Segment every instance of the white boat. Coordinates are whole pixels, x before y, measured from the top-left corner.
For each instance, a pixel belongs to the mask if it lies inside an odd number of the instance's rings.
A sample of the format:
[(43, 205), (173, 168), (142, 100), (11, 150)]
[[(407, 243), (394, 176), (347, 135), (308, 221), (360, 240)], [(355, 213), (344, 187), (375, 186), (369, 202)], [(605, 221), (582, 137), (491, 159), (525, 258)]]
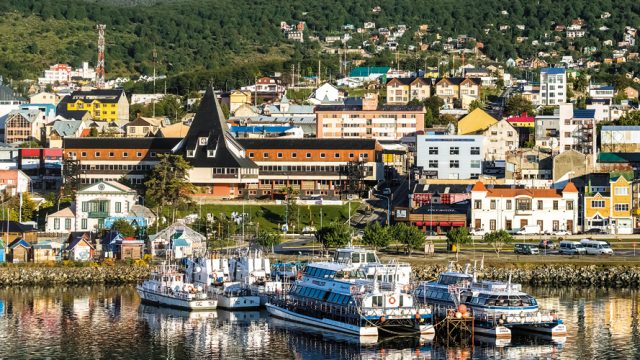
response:
[(208, 286), (219, 286), (230, 280), (229, 277), (229, 263), (228, 259), (220, 257), (203, 256), (201, 257), (190, 258), (186, 260), (186, 281), (202, 286), (206, 289)]
[(217, 293), (218, 307), (229, 310), (254, 310), (259, 308), (261, 304), (259, 296), (252, 293), (251, 289), (244, 285), (238, 282), (227, 282), (219, 293)]
[(368, 279), (359, 267), (347, 262), (317, 262), (308, 264), (304, 271), (284, 295), (272, 297), (266, 305), (268, 312), (275, 317), (333, 331), (337, 331), (362, 337), (378, 337), (382, 331), (392, 334), (407, 333), (423, 335), (431, 335), (435, 333), (431, 321), (431, 312), (427, 307), (418, 305), (412, 294), (402, 290), (399, 284), (380, 284), (376, 279)]
[(398, 284), (407, 288), (410, 284), (412, 270), (410, 264), (393, 260), (388, 263), (382, 263), (379, 259), (375, 251), (362, 248), (352, 247), (337, 249), (332, 260), (338, 263), (349, 264), (362, 270), (367, 279), (374, 279), (374, 277), (381, 283), (391, 283)]
[(449, 311), (456, 311), (461, 304), (470, 310), (470, 314), (474, 319), (474, 331), (482, 335), (505, 339), (511, 338), (513, 330), (546, 334), (555, 337), (566, 336), (567, 330), (563, 322), (554, 311), (547, 312), (540, 309), (535, 298), (527, 293), (522, 292), (521, 285), (509, 282), (491, 281), (476, 281), (475, 276), (466, 272), (457, 272), (450, 270), (440, 275), (438, 280), (433, 282), (424, 282), (418, 285), (414, 293), (419, 301), (432, 306), (435, 317), (445, 317)]
[(208, 296), (202, 287), (184, 282), (184, 274), (178, 270), (177, 265), (161, 264), (151, 273), (150, 277), (141, 284), (137, 286), (137, 291), (142, 301), (148, 303), (188, 310), (211, 310), (217, 308), (217, 300)]

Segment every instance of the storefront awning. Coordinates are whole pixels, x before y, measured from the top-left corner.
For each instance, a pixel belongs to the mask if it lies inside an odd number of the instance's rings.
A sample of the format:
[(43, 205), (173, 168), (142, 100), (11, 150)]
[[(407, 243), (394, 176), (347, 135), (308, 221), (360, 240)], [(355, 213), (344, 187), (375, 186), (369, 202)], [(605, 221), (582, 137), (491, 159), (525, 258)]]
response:
[(465, 222), (461, 222), (453, 221), (455, 222), (451, 222), (451, 226), (456, 227), (463, 227), (465, 226)]

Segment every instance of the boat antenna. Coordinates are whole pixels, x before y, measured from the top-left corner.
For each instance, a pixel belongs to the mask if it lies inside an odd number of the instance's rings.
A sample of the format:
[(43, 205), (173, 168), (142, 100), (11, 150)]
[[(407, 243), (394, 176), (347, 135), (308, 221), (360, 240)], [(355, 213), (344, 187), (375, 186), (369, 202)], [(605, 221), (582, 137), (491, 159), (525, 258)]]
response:
[(472, 280), (474, 283), (477, 282), (477, 260), (474, 260), (473, 272), (473, 276)]
[(470, 263), (468, 263), (465, 265), (464, 274), (468, 274), (469, 273)]
[(454, 262), (452, 259), (450, 262), (449, 260), (448, 268), (448, 272), (453, 272), (453, 268)]

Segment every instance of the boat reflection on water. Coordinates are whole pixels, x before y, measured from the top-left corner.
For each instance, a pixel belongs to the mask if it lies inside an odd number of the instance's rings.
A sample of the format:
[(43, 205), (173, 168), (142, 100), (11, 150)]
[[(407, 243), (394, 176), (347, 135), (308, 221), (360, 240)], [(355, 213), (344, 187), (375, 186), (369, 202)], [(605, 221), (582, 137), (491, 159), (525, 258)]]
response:
[(155, 306), (153, 305), (140, 304), (139, 311), (140, 316), (149, 323), (160, 323), (163, 319), (170, 318), (175, 318), (179, 321), (192, 321), (197, 322), (205, 320), (215, 320), (218, 316), (217, 310), (203, 311), (189, 311), (172, 308)]
[(217, 310), (219, 322), (225, 323), (248, 324), (259, 321), (262, 318), (266, 317), (266, 312), (254, 311), (231, 311), (220, 309)]

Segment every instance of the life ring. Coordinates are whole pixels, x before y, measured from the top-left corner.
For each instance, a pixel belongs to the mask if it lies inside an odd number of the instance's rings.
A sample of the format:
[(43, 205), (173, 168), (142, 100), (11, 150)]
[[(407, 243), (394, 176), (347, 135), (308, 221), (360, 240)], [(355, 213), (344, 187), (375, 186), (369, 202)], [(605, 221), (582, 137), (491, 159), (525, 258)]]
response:
[(389, 303), (393, 305), (394, 303), (395, 305), (396, 299), (392, 296), (391, 296), (388, 301), (389, 301)]
[(302, 279), (302, 273), (303, 272), (299, 271), (297, 273), (297, 278), (298, 280)]

